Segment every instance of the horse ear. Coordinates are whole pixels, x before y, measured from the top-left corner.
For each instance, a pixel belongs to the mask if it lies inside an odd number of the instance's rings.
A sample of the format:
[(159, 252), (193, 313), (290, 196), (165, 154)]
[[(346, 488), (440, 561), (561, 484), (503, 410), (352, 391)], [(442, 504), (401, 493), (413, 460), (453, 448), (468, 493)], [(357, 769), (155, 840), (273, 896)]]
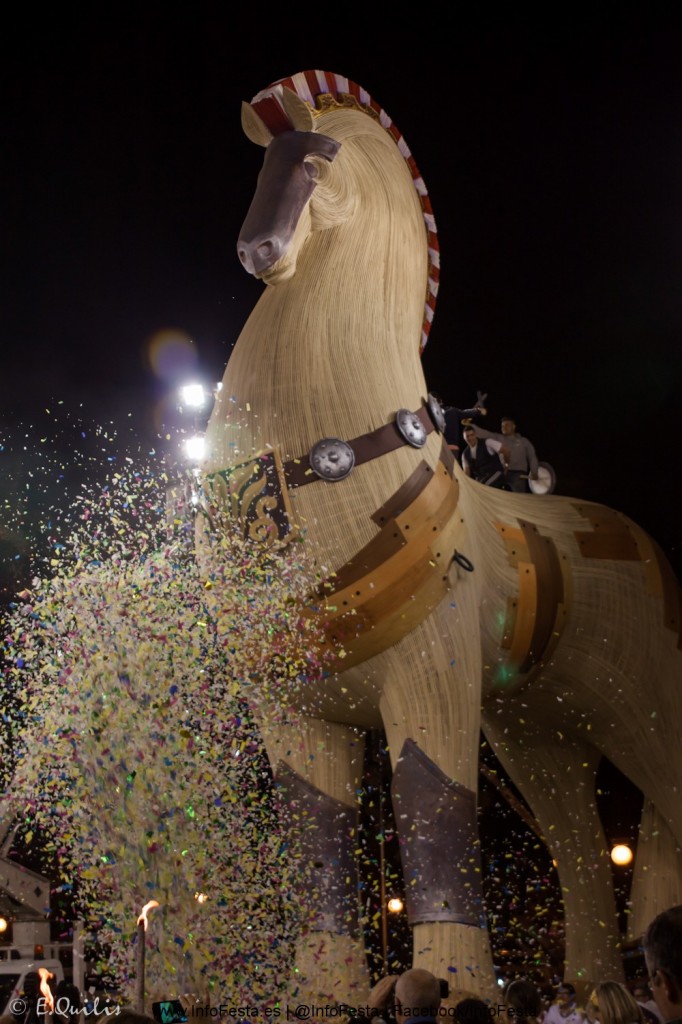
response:
[(256, 112), (250, 103), (243, 101), (241, 109), (241, 122), (243, 130), (249, 140), (258, 145), (265, 147), (272, 141), (273, 135)]
[(301, 98), (293, 91), (285, 87), (282, 88), (281, 99), (286, 113), (293, 126), (297, 131), (308, 132), (314, 131), (314, 118), (313, 113), (308, 103)]

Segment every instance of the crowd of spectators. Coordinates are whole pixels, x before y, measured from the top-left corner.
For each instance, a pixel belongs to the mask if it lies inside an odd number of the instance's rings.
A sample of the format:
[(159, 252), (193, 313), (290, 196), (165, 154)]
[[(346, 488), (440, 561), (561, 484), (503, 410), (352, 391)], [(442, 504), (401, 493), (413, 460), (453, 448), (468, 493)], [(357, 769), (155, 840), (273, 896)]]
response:
[[(367, 1007), (375, 1018), (388, 1024), (436, 1024), (442, 1016), (441, 1007), (447, 1002), (447, 1016), (460, 1024), (487, 1024), (503, 1010), (511, 1021), (519, 1021), (523, 1024), (682, 1024), (682, 904), (660, 913), (650, 924), (643, 938), (643, 950), (648, 976), (628, 985), (619, 979), (604, 979), (595, 984), (583, 1004), (578, 1001), (576, 987), (567, 980), (560, 981), (549, 1006), (544, 1006), (541, 990), (530, 978), (514, 978), (505, 985), (500, 1002), (494, 1005), (469, 993), (451, 993), (446, 982), (423, 968), (413, 968), (402, 973), (381, 978), (370, 992)], [(179, 995), (179, 1003), (189, 1024), (206, 1021), (207, 1000), (193, 993)], [(80, 994), (71, 986), (65, 986), (59, 994), (69, 998), (70, 1013), (48, 1020), (45, 1024), (65, 1024), (69, 1016), (75, 1021), (82, 1006)], [(155, 1018), (123, 1005), (113, 1018), (118, 1024), (157, 1024)], [(10, 1015), (0, 1018), (0, 1024), (26, 1024), (26, 1020)], [(111, 1010), (98, 1021), (111, 1018)]]

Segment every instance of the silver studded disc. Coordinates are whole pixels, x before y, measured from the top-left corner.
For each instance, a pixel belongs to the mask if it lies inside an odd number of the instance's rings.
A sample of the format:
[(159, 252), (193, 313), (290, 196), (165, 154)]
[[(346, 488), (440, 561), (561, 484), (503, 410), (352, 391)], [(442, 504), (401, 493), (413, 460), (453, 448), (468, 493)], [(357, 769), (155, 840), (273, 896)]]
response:
[(419, 448), (423, 447), (427, 439), (427, 434), (426, 429), (417, 414), (407, 409), (400, 409), (396, 414), (396, 426), (401, 435), (407, 443), (414, 447)]
[(336, 438), (324, 438), (314, 445), (309, 454), (309, 460), (312, 470), (322, 479), (328, 481), (338, 481), (349, 475), (355, 464), (355, 456), (352, 448), (345, 442)]
[(427, 400), (427, 407), (433, 421), (440, 433), (445, 433), (446, 423), (441, 404), (437, 398), (430, 393)]

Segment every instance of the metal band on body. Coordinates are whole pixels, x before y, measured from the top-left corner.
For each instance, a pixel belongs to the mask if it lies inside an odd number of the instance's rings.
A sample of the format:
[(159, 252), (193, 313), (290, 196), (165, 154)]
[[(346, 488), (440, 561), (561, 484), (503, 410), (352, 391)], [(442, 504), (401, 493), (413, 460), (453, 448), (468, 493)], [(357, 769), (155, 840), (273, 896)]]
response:
[[(311, 453), (284, 463), (284, 474), (288, 488), (296, 488), (321, 479), (329, 481), (339, 480), (348, 475), (350, 469), (341, 475), (326, 474), (318, 456), (328, 451), (337, 456), (345, 457), (352, 464), (350, 468), (357, 466), (409, 444), (415, 448), (423, 445), (415, 443), (417, 437), (421, 438), (419, 430), (414, 430), (414, 439), (408, 439), (395, 420), (349, 441), (342, 441), (336, 438), (324, 438), (311, 448)], [(419, 421), (424, 431), (424, 440), (435, 429), (441, 429), (435, 424), (429, 406), (425, 405), (413, 413), (408, 413), (414, 424)], [(353, 455), (352, 460), (346, 449)]]
[(393, 775), (391, 794), (396, 820), (407, 822), (401, 832), (400, 839), (408, 918), (410, 925), (440, 921), (480, 927), (484, 916), (475, 793), (447, 776), (411, 739), (406, 739)]
[(276, 785), (283, 792), (288, 812), (287, 828), (295, 832), (301, 869), (300, 873), (301, 899), (313, 907), (315, 916), (308, 924), (312, 931), (324, 931), (356, 937), (360, 934), (358, 896), (359, 881), (357, 864), (354, 853), (358, 823), (358, 811), (324, 793), (302, 777), (284, 762), (280, 760), (275, 772)]

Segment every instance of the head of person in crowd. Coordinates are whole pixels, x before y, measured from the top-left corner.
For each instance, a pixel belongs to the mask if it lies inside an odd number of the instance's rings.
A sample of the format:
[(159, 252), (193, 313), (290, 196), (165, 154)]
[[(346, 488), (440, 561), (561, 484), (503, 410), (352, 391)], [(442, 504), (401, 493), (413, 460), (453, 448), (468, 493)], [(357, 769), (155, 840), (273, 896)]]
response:
[(475, 429), (471, 424), (465, 424), (463, 428), (463, 435), (466, 442), (470, 447), (474, 447), (477, 443), (478, 439)]
[(82, 1005), (81, 993), (76, 985), (63, 979), (57, 985), (53, 992), (55, 1003), (55, 1009), (53, 1013), (53, 1024), (66, 1024), (72, 1022), (75, 1017), (79, 1016)]
[(591, 1024), (644, 1024), (644, 1015), (642, 1009), (637, 1001), (625, 985), (615, 981), (606, 981), (595, 986), (591, 993), (586, 1005), (586, 1015)]
[(650, 986), (653, 998), (664, 1021), (682, 1020), (682, 905), (677, 905), (659, 914), (650, 924), (645, 933), (643, 945)]
[(156, 1024), (155, 1018), (146, 1014), (141, 1013), (129, 1007), (124, 1006), (120, 1008), (120, 1013), (104, 1019), (115, 1020), (117, 1024)]
[(398, 1021), (404, 1020), (408, 1021), (416, 1016), (437, 1017), (441, 1001), (441, 990), (440, 981), (429, 971), (415, 967), (405, 972), (398, 977), (395, 986), (395, 1001), (396, 1017)]
[(540, 1016), (543, 1008), (541, 995), (536, 985), (526, 979), (517, 979), (512, 981), (505, 987), (503, 999), (506, 1006), (514, 1011), (514, 1017), (532, 1021)]
[(507, 436), (515, 434), (517, 429), (515, 420), (509, 416), (502, 416), (500, 421), (501, 427), (501, 433)]
[(645, 1020), (645, 1024), (660, 1024), (660, 1017), (659, 1012), (654, 1001), (646, 979), (638, 978), (631, 987), (631, 991), (634, 997), (642, 1009)]
[(17, 1008), (12, 1010), (12, 1016), (15, 1023), (28, 1024), (37, 1024), (39, 1018), (44, 1019), (45, 1013), (39, 1013), (39, 1001), (43, 999), (40, 989), (40, 979), (37, 970), (27, 972), (24, 977), (22, 990), (20, 994), (21, 998), (16, 1000)]
[(488, 1005), (480, 999), (473, 997), (469, 997), (460, 1001), (456, 1006), (453, 1013), (454, 1019), (459, 1024), (490, 1024), (491, 1019), (490, 1012)]
[(576, 1004), (576, 991), (574, 986), (569, 982), (561, 982), (557, 988), (557, 1002), (562, 1008), (571, 1007)]

